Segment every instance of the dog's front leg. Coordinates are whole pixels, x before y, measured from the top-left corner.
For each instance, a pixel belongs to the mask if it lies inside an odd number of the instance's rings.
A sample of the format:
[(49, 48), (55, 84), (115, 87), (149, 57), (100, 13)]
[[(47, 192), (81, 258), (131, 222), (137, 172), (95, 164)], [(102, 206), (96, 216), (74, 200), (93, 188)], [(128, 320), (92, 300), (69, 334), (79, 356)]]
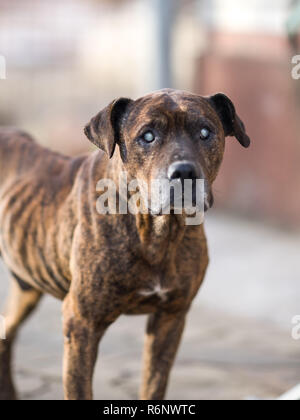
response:
[(64, 347), (64, 361), (63, 365), (64, 389), (64, 395), (66, 400), (90, 400), (93, 398), (92, 385), (93, 373), (98, 351), (99, 342), (109, 324), (95, 322), (95, 320), (82, 316), (76, 307), (73, 297), (67, 296), (63, 308)]
[(164, 398), (168, 381), (169, 374), (175, 358), (176, 354), (184, 328), (186, 312), (182, 312), (174, 314), (159, 312), (150, 316), (148, 321), (145, 342), (143, 368), (143, 379), (141, 393), (141, 399), (152, 400), (159, 400)]

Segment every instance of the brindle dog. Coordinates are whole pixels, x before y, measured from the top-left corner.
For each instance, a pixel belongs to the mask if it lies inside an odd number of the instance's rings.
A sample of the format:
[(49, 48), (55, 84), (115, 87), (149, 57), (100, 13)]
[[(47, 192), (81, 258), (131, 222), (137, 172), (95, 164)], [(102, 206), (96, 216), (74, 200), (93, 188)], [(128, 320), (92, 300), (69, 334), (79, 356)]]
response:
[(235, 136), (244, 147), (248, 147), (250, 141), (231, 101), (223, 94), (204, 97), (180, 91), (162, 90), (136, 100), (122, 98), (115, 101), (93, 118), (85, 129), (86, 136), (109, 156), (99, 151), (77, 158), (70, 158), (48, 150), (38, 145), (26, 134), (18, 130), (1, 128), (0, 136), (0, 253), (12, 276), (12, 286), (5, 313), (8, 339), (0, 341), (0, 399), (16, 399), (11, 369), (11, 350), (19, 327), (37, 305), (43, 293), (48, 293), (63, 301), (64, 363), (64, 391), (66, 400), (92, 399), (92, 378), (100, 340), (109, 326), (122, 314), (149, 314), (145, 342), (143, 378), (140, 397), (144, 399), (162, 399), (165, 394), (169, 375), (183, 331), (187, 312), (203, 280), (208, 263), (207, 245), (203, 225), (186, 226), (183, 215), (153, 215), (150, 210), (148, 214), (131, 214), (101, 215), (96, 211), (97, 181), (106, 177), (117, 181), (120, 171), (127, 171), (128, 179), (139, 178), (150, 184), (153, 179), (205, 179), (206, 207), (212, 206), (211, 187), (221, 164), (226, 136)]

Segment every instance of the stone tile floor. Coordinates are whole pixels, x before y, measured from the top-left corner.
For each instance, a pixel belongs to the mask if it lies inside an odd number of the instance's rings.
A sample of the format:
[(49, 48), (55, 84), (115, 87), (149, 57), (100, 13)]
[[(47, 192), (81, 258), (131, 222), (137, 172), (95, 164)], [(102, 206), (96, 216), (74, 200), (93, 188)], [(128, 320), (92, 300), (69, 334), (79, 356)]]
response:
[[(300, 235), (290, 234), (255, 222), (214, 214), (207, 218), (207, 234), (209, 239), (211, 262), (204, 287), (196, 299), (190, 314), (184, 337), (172, 376), (167, 397), (171, 399), (222, 399), (275, 398), (300, 382), (300, 342), (291, 338), (291, 318), (300, 312)], [(62, 399), (61, 371), (62, 353), (61, 314), (60, 303), (47, 296), (37, 312), (23, 328), (16, 349), (15, 368), (18, 388), (22, 399)], [(140, 380), (141, 358), (145, 317), (122, 317), (110, 329), (102, 341), (95, 379), (95, 399), (136, 399)], [(6, 270), (0, 264), (0, 305), (4, 300), (8, 284)]]

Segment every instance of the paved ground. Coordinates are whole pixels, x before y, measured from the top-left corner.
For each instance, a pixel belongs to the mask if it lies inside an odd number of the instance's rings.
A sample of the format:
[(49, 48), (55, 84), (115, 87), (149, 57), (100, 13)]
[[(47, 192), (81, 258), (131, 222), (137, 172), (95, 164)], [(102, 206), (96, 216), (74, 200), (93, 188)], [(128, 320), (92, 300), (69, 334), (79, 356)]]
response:
[[(168, 394), (169, 399), (216, 399), (275, 398), (285, 391), (300, 382), (300, 342), (291, 339), (291, 317), (300, 313), (300, 236), (281, 232), (253, 222), (244, 221), (213, 214), (207, 221), (207, 232), (209, 239), (212, 261), (204, 287), (197, 298), (189, 317), (189, 322), (173, 374)], [(60, 304), (51, 298), (46, 298), (39, 311), (27, 324), (20, 335), (16, 353), (16, 363), (17, 383), (23, 399), (62, 399), (61, 372), (62, 338), (60, 326)], [(95, 398), (100, 399), (127, 399), (136, 398), (140, 377), (140, 365), (145, 317), (123, 317), (109, 330), (102, 343), (100, 359), (95, 377)], [(5, 270), (0, 265), (0, 303), (3, 303), (7, 285)]]

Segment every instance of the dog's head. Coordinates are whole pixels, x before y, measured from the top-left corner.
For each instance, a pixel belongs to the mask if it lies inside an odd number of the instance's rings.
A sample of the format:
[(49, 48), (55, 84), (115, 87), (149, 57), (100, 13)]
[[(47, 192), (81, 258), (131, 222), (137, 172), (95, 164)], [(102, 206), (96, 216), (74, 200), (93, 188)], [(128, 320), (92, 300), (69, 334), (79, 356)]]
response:
[(178, 181), (183, 184), (185, 179), (204, 179), (206, 208), (213, 204), (212, 185), (217, 175), (224, 154), (225, 137), (234, 136), (244, 148), (250, 146), (250, 140), (245, 131), (244, 124), (237, 115), (234, 105), (226, 95), (219, 93), (210, 97), (204, 97), (186, 92), (167, 89), (153, 93), (136, 100), (121, 98), (116, 100), (95, 116), (85, 128), (85, 134), (93, 143), (112, 157), (117, 145), (126, 170), (131, 178), (142, 180), (150, 190), (153, 180), (162, 180)]

